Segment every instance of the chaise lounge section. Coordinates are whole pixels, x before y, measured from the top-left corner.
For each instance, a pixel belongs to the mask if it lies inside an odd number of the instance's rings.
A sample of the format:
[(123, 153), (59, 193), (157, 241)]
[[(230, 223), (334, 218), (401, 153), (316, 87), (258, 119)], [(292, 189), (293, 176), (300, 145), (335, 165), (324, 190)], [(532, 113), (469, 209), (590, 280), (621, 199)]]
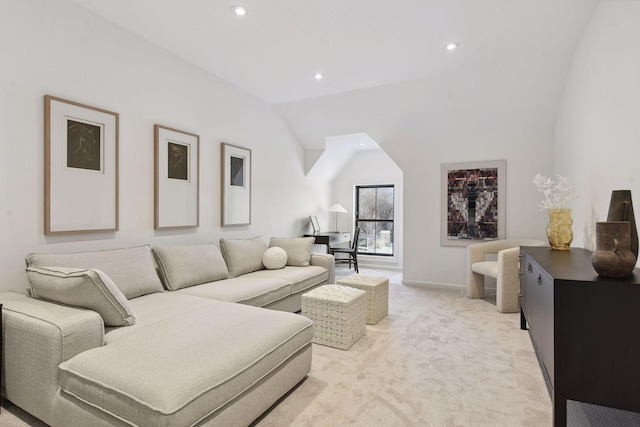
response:
[(15, 404), (52, 426), (87, 426), (139, 425), (145, 426), (248, 425), (306, 376), (311, 368), (311, 343), (314, 333), (312, 322), (299, 314), (261, 308), (267, 307), (299, 311), (300, 294), (334, 279), (333, 264), (331, 255), (310, 254), (310, 242), (297, 239), (272, 240), (269, 246), (285, 251), (293, 264), (307, 262), (307, 266), (287, 265), (279, 269), (257, 268), (256, 256), (262, 257), (271, 249), (259, 238), (221, 241), (224, 257), (215, 244), (152, 248), (148, 246), (71, 254), (32, 254), (27, 257), (27, 270), (34, 296), (13, 292), (0, 293), (0, 301), (4, 306), (4, 395)]

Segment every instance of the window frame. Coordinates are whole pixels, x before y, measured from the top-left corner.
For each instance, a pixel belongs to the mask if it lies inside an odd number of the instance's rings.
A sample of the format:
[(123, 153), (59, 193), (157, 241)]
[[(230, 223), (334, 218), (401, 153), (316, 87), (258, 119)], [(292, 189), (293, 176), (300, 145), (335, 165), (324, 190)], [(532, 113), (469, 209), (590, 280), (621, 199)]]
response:
[[(376, 184), (372, 185), (355, 185), (355, 227), (360, 227), (360, 222), (369, 223), (390, 223), (392, 231), (391, 246), (391, 253), (382, 253), (362, 252), (358, 250), (356, 254), (360, 255), (390, 257), (395, 257), (395, 231), (396, 193), (395, 184)], [(360, 189), (374, 189), (385, 188), (391, 188), (393, 191), (392, 205), (393, 203), (393, 212), (392, 219), (360, 219)], [(377, 216), (377, 190), (376, 193), (376, 199), (374, 216)]]

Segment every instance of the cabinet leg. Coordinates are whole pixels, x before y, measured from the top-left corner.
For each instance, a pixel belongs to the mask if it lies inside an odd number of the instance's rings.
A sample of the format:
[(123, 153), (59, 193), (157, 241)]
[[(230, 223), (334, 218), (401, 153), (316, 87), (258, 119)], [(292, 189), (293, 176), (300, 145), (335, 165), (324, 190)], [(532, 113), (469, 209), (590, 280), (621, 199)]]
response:
[(566, 427), (567, 411), (567, 402), (566, 398), (554, 396), (553, 407), (553, 427)]
[(520, 308), (520, 328), (521, 330), (525, 330), (527, 329), (526, 322), (526, 318), (525, 316), (522, 308)]

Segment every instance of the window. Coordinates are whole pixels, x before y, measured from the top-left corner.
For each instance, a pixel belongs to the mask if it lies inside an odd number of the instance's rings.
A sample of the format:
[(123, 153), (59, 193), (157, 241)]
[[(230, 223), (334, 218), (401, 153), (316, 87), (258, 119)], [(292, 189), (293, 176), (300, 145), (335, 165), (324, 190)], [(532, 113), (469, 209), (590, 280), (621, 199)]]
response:
[(363, 254), (389, 256), (393, 256), (394, 226), (394, 185), (374, 185), (372, 186), (356, 186), (356, 227), (360, 227), (360, 233), (358, 241), (358, 253)]

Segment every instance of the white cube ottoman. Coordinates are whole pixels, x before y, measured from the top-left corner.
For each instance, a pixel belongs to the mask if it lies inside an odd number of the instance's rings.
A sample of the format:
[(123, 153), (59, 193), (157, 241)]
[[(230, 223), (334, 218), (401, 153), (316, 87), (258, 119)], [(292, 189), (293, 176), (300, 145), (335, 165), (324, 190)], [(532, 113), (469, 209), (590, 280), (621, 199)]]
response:
[(354, 288), (337, 285), (324, 285), (302, 295), (302, 314), (314, 321), (315, 333), (312, 342), (345, 350), (349, 348), (360, 338), (364, 335), (366, 322), (365, 292)]
[(347, 286), (366, 291), (366, 305), (367, 309), (366, 320), (367, 324), (376, 324), (388, 314), (388, 292), (389, 282), (388, 278), (378, 276), (363, 274), (354, 274), (338, 280), (337, 283), (341, 285)]

